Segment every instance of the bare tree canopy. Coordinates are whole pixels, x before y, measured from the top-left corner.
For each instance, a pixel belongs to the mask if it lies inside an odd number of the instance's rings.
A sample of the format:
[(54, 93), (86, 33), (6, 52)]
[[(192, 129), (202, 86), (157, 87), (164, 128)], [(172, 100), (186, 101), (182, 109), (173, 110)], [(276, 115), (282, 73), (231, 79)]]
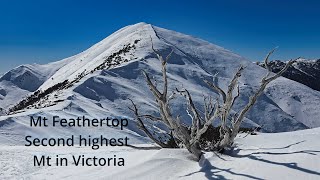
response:
[[(171, 51), (165, 58), (156, 50), (154, 48), (152, 42), (152, 49), (160, 62), (162, 67), (163, 89), (159, 90), (147, 72), (143, 71), (147, 83), (157, 103), (160, 117), (156, 117), (150, 114), (140, 115), (136, 104), (130, 99), (132, 106), (130, 109), (134, 114), (137, 121), (138, 126), (150, 139), (163, 148), (169, 148), (184, 147), (198, 159), (196, 160), (200, 160), (203, 149), (222, 152), (221, 151), (233, 145), (234, 140), (238, 133), (245, 116), (253, 106), (268, 84), (279, 77), (297, 60), (291, 60), (279, 73), (273, 74), (268, 67), (268, 61), (270, 56), (276, 49), (272, 50), (266, 57), (264, 61), (268, 73), (262, 78), (260, 86), (254, 94), (249, 98), (249, 102), (236, 114), (229, 113), (240, 94), (239, 79), (246, 67), (240, 66), (233, 76), (226, 90), (224, 90), (212, 82), (205, 80), (204, 81), (210, 89), (218, 94), (222, 98), (222, 102), (218, 97), (215, 99), (208, 95), (204, 97), (204, 111), (199, 111), (196, 107), (190, 93), (187, 89), (175, 89), (172, 95), (168, 96), (167, 62), (174, 52), (173, 48)], [(181, 123), (180, 116), (174, 117), (171, 109), (169, 105), (171, 100), (174, 99), (176, 94), (181, 95), (186, 98), (187, 104), (188, 104), (187, 111), (192, 120), (191, 126), (187, 126)], [(171, 132), (167, 132), (171, 139), (166, 142), (153, 135), (144, 124), (144, 120), (161, 122), (166, 125)], [(209, 128), (213, 126), (213, 121), (219, 121), (218, 131), (213, 132), (208, 136), (216, 137), (213, 142), (208, 142), (204, 145), (200, 145), (201, 139), (204, 134), (207, 133)]]

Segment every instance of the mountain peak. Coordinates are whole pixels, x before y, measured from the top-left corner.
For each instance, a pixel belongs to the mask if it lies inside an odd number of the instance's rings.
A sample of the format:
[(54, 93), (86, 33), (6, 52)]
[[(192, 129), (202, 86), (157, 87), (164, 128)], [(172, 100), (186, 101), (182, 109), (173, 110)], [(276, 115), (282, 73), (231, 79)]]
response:
[(139, 22), (135, 24), (132, 24), (132, 26), (140, 26), (147, 25), (151, 25), (151, 24), (144, 22)]
[[(239, 99), (239, 104), (235, 105), (234, 113), (239, 110), (254, 92), (262, 77), (266, 74), (266, 70), (238, 55), (221, 47), (192, 36), (150, 25), (146, 23), (139, 23), (127, 26), (117, 31), (80, 54), (65, 59), (59, 62), (60, 66), (33, 94), (28, 97), (28, 101), (21, 101), (21, 97), (15, 94), (25, 95), (30, 91), (25, 91), (14, 94), (8, 94), (17, 91), (8, 91), (12, 87), (4, 86), (0, 99), (7, 102), (13, 98), (20, 99), (20, 103), (9, 101), (17, 104), (10, 109), (12, 113), (30, 108), (41, 109), (49, 108), (62, 109), (68, 109), (70, 104), (82, 113), (93, 114), (100, 113), (105, 114), (107, 110), (110, 115), (127, 116), (131, 114), (126, 108), (127, 98), (132, 98), (136, 103), (152, 105), (141, 108), (149, 112), (154, 112), (154, 100), (150, 93), (146, 92), (148, 88), (143, 77), (140, 73), (142, 69), (152, 74), (152, 79), (161, 79), (161, 65), (157, 59), (151, 47), (153, 43), (155, 49), (165, 56), (174, 50), (168, 62), (168, 75), (171, 88), (184, 87), (189, 90), (197, 104), (202, 104), (203, 94), (213, 94), (203, 83), (203, 79), (213, 79), (213, 74), (219, 74), (213, 81), (222, 88), (226, 89), (235, 71), (242, 65), (246, 67), (240, 79), (240, 88), (242, 93)], [(320, 126), (319, 122), (314, 121), (319, 114), (320, 110), (317, 106), (320, 99), (320, 94), (298, 83), (283, 78), (279, 78), (266, 88), (266, 94), (262, 96), (247, 118), (246, 125), (251, 126), (263, 125), (265, 131), (274, 132), (287, 131)], [(182, 115), (186, 114), (179, 111), (180, 105), (176, 104), (172, 110)], [(308, 91), (311, 96), (302, 96)], [(288, 108), (284, 105), (289, 103), (293, 105)], [(316, 108), (312, 111), (306, 110), (311, 107)], [(181, 117), (185, 119), (188, 124), (188, 117)], [(52, 67), (49, 63), (48, 68)]]

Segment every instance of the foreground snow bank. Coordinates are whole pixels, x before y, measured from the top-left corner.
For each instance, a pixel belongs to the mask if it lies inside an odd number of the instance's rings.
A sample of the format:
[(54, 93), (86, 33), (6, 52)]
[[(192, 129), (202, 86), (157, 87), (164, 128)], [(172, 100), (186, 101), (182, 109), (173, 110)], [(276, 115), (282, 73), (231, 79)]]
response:
[[(77, 147), (67, 148), (29, 148), (18, 146), (0, 146), (0, 179), (24, 178), (37, 179), (136, 179), (234, 179), (320, 179), (320, 145), (317, 139), (320, 134), (320, 128), (314, 129), (286, 133), (264, 134), (260, 134), (256, 136), (246, 136), (242, 133), (237, 139), (236, 148), (227, 152), (228, 156), (214, 153), (206, 153), (200, 162), (195, 162), (187, 151), (183, 149), (141, 150), (135, 149), (128, 147), (114, 147), (102, 149), (94, 151), (89, 148), (81, 148)], [(56, 154), (62, 156), (77, 155), (81, 154), (102, 157), (112, 156), (116, 153), (118, 157), (123, 157), (126, 161), (124, 167), (115, 166), (105, 167), (77, 167), (73, 165), (66, 167), (59, 167), (55, 166), (47, 167), (33, 167), (33, 155), (45, 155)]]

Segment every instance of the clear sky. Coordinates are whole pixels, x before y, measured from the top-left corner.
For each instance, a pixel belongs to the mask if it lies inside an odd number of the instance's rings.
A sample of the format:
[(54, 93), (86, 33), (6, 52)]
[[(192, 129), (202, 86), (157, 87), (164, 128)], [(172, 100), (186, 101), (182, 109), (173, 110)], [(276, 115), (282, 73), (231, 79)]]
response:
[(201, 0), (191, 1), (183, 0), (179, 1), (167, 0), (130, 1), (122, 0), (113, 1), (93, 0), (19, 0), (0, 0), (0, 74), (20, 64), (39, 63), (45, 63), (62, 59), (81, 52), (123, 26), (140, 22), (144, 22), (165, 28), (192, 35), (224, 47), (254, 61), (262, 59), (268, 51), (274, 47), (280, 46), (274, 57), (278, 59), (288, 59), (301, 56), (307, 58), (320, 58), (320, 1), (314, 0), (211, 0), (205, 1)]

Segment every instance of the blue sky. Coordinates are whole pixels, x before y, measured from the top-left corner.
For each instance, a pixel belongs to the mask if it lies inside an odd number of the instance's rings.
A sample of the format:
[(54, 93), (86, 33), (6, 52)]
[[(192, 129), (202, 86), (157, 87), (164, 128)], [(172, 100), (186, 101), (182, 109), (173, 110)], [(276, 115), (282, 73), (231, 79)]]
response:
[(158, 26), (195, 36), (224, 47), (252, 60), (261, 60), (269, 50), (276, 46), (280, 46), (274, 57), (278, 59), (288, 59), (300, 56), (308, 58), (320, 58), (320, 1), (312, 0), (243, 0), (205, 1), (201, 0), (193, 1), (170, 1), (166, 0), (156, 1), (149, 0), (131, 1), (122, 0), (112, 1), (92, 0), (88, 1), (80, 0), (52, 0), (48, 1), (40, 0), (0, 0), (0, 74), (20, 64), (39, 63), (45, 63), (58, 60), (81, 52), (123, 26), (140, 22), (146, 22)]

